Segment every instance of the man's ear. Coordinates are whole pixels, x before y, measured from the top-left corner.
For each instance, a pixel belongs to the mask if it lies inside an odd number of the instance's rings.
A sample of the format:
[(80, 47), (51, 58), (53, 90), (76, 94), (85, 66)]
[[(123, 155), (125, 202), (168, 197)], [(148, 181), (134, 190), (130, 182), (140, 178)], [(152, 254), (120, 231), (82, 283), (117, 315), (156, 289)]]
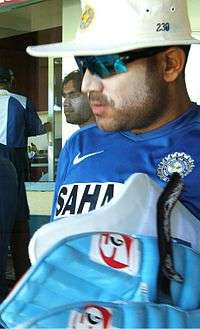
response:
[(185, 66), (186, 57), (185, 56), (184, 50), (178, 47), (171, 47), (162, 53), (163, 65), (163, 77), (166, 82), (172, 82), (176, 80), (179, 77)]

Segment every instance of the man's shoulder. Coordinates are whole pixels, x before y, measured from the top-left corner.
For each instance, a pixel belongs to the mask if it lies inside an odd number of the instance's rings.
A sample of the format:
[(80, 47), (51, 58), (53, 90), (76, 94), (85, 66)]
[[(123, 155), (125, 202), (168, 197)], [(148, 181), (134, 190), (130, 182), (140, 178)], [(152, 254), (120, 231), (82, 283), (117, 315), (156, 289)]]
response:
[(200, 122), (200, 105), (195, 104), (193, 107), (194, 111), (194, 123), (195, 121)]
[(199, 105), (195, 103), (194, 102), (189, 112), (189, 115), (191, 113), (194, 115), (192, 116), (195, 120), (195, 118), (198, 119), (200, 118), (200, 105)]
[(174, 133), (176, 134), (176, 133), (180, 134), (180, 130), (182, 133), (189, 134), (195, 131), (200, 131), (200, 106), (195, 103), (193, 103), (192, 107), (180, 117), (177, 119), (173, 122), (172, 123), (172, 127), (174, 127), (173, 124), (175, 121), (176, 126), (175, 127)]
[(27, 97), (24, 96), (19, 94), (14, 93), (10, 93), (10, 97), (11, 97), (16, 101), (18, 101), (25, 109), (26, 107), (27, 101)]

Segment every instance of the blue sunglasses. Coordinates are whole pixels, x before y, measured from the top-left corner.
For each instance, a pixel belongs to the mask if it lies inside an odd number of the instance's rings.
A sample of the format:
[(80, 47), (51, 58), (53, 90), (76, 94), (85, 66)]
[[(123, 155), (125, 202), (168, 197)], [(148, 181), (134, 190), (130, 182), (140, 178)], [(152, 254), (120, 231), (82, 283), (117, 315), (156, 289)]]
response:
[(106, 78), (110, 76), (115, 73), (124, 73), (128, 71), (127, 64), (136, 60), (139, 59), (151, 57), (167, 49), (169, 47), (157, 47), (153, 48), (149, 48), (139, 51), (134, 52), (132, 51), (116, 54), (97, 56), (76, 56), (75, 58), (80, 71), (83, 75), (85, 72), (87, 68), (92, 74), (97, 75), (102, 78)]

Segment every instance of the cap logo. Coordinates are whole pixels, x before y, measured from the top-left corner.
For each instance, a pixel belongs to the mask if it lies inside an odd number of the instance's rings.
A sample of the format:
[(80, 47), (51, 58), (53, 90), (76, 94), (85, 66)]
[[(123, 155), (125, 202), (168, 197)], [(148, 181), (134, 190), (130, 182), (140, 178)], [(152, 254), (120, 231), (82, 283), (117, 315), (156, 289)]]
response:
[(80, 29), (82, 29), (82, 30), (87, 28), (91, 23), (94, 17), (94, 11), (91, 7), (87, 6), (86, 6), (82, 14), (81, 18)]
[(183, 152), (175, 152), (175, 153), (167, 155), (159, 164), (157, 170), (157, 174), (160, 179), (166, 182), (168, 182), (170, 178), (171, 175), (175, 172), (179, 173), (180, 174), (182, 178), (186, 176), (193, 171), (194, 167), (195, 167), (195, 163), (191, 156)]

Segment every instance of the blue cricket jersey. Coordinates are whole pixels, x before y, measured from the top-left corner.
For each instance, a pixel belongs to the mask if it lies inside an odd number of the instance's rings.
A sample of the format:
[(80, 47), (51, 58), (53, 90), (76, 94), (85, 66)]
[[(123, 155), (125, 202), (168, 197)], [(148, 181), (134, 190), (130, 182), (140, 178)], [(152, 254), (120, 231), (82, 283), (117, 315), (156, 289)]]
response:
[(97, 127), (95, 124), (85, 127), (74, 133), (66, 143), (60, 155), (52, 213), (52, 219), (55, 220), (61, 217), (71, 214), (85, 213), (101, 206), (108, 202), (123, 186), (126, 179), (133, 173), (145, 173), (158, 184), (162, 187), (165, 186), (170, 176), (174, 171), (179, 172), (184, 179), (184, 189), (181, 195), (180, 200), (191, 212), (195, 216), (200, 219), (200, 189), (199, 185), (200, 171), (200, 153), (199, 149), (200, 133), (200, 107), (194, 104), (189, 110), (177, 119), (159, 128), (146, 133), (136, 134), (132, 132), (105, 132)]
[(1, 89), (0, 92), (0, 143), (6, 145), (11, 148), (23, 148), (27, 146), (27, 138), (30, 136), (34, 136), (45, 133), (41, 120), (40, 120), (32, 102), (25, 97), (17, 94), (13, 94), (5, 90)]

